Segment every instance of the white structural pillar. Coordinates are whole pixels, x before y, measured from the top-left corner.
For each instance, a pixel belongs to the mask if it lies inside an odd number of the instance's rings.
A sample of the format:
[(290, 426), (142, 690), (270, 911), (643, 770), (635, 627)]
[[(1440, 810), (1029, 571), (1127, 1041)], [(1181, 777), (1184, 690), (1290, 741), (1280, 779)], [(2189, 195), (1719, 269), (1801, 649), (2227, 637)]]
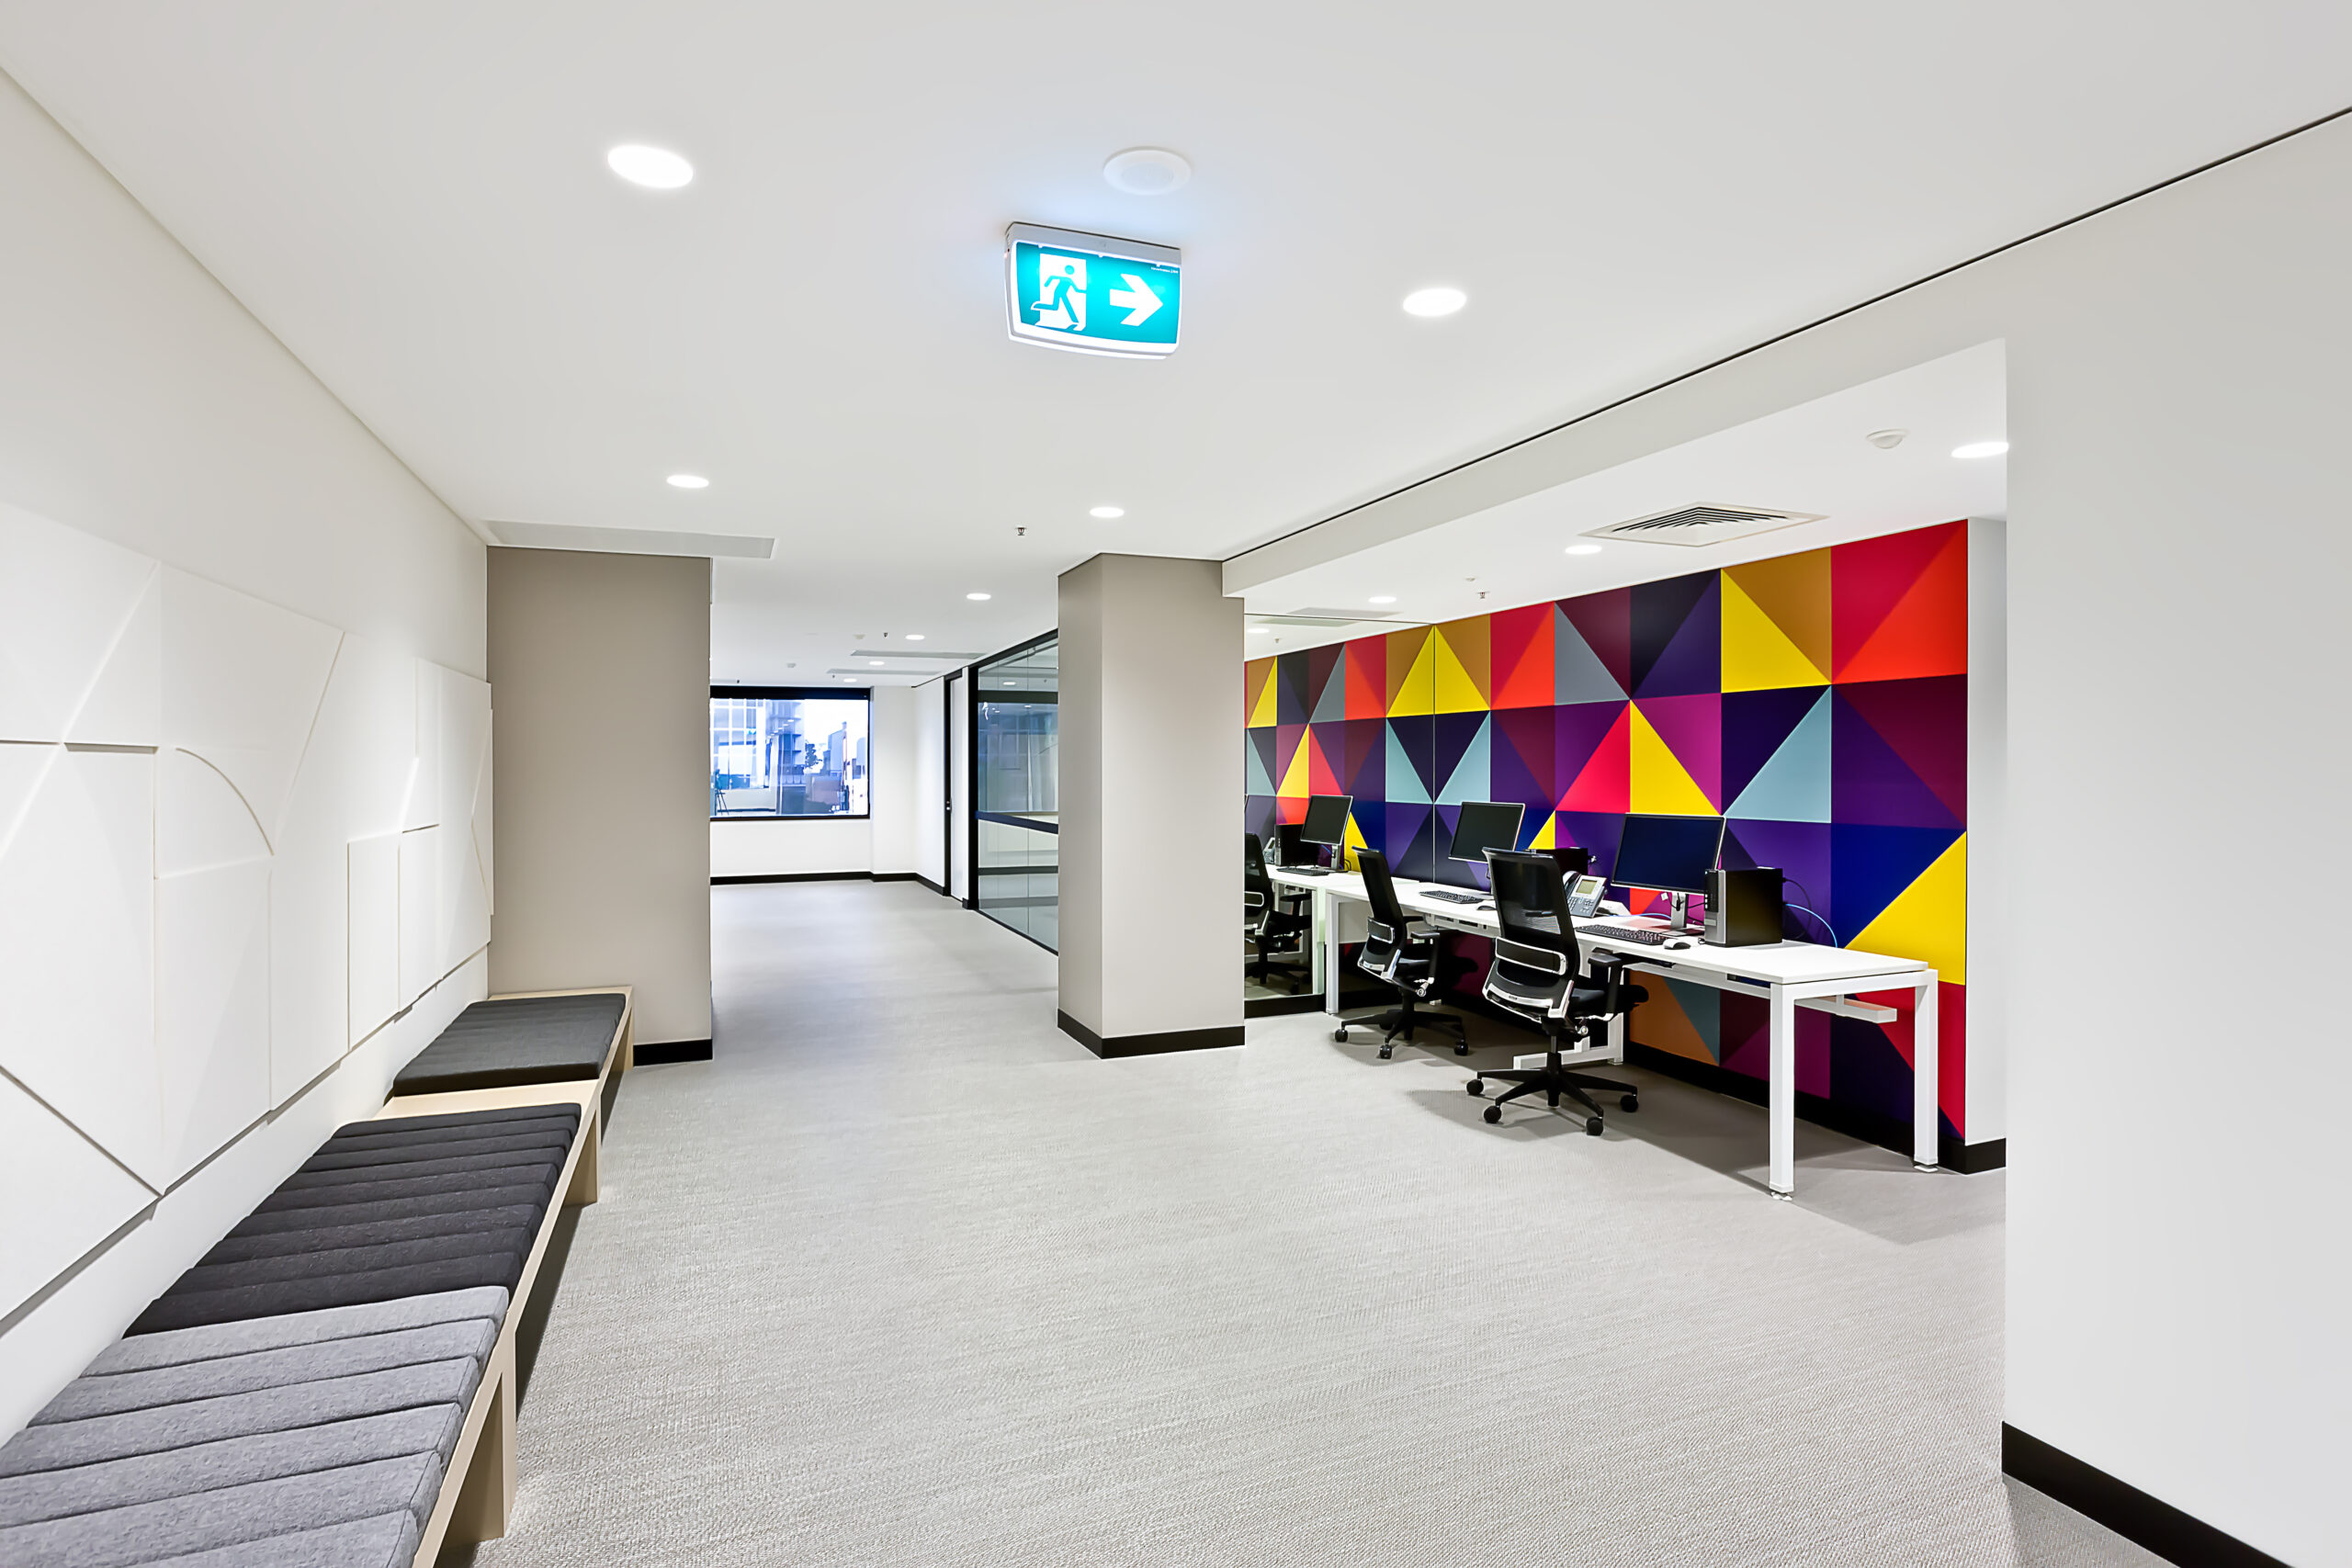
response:
[(1237, 934), (1241, 888), (1238, 806), (1242, 797), (1244, 735), (1238, 705), (1243, 634), (1241, 600), (1224, 596), (1219, 561), (1102, 554), (1062, 574), (1058, 583), (1059, 1026), (1102, 1057), (1239, 1044), (1243, 1042), (1242, 981)]

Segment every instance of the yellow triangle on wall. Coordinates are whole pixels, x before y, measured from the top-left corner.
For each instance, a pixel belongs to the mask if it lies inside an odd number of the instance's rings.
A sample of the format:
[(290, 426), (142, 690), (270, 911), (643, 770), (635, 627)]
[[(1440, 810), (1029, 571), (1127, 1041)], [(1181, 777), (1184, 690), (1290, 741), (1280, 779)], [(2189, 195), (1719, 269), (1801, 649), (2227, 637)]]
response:
[(1289, 767), (1285, 772), (1277, 792), (1278, 796), (1305, 797), (1312, 795), (1309, 744), (1306, 732), (1302, 730)]
[(1351, 811), (1343, 830), (1343, 870), (1353, 871), (1359, 868), (1355, 852), (1369, 847)]
[(1629, 709), (1632, 717), (1630, 810), (1638, 814), (1706, 816), (1717, 815), (1716, 807), (1692, 778), (1637, 705)]
[(1547, 812), (1535, 836), (1527, 847), (1530, 851), (1549, 851), (1556, 846), (1555, 831), (1556, 822), (1555, 814)]
[(1277, 723), (1277, 695), (1278, 684), (1273, 672), (1273, 660), (1264, 660), (1263, 680), (1259, 683), (1255, 700), (1250, 705), (1246, 728), (1270, 728)]
[(1964, 833), (1849, 943), (1855, 949), (1931, 964), (1941, 981), (1966, 984), (1966, 838)]
[(1436, 647), (1434, 678), (1435, 711), (1441, 713), (1476, 712), (1487, 710), (1489, 705), (1486, 694), (1442, 631), (1432, 639)]
[(1424, 637), (1388, 711), (1389, 716), (1430, 715), (1433, 712), (1434, 684), (1432, 647), (1438, 640), (1432, 634)]
[(1827, 678), (1726, 571), (1722, 583), (1721, 623), (1722, 691), (1730, 692), (1827, 684)]

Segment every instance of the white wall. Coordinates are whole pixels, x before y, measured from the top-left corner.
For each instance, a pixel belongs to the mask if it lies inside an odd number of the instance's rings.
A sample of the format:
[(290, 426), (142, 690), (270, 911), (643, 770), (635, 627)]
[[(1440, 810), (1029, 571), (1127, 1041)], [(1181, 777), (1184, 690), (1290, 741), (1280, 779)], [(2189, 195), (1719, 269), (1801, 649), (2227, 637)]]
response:
[(935, 841), (939, 812), (936, 753), (922, 753), (924, 722), (936, 722), (937, 684), (921, 688), (884, 687), (873, 691), (869, 755), (872, 766), (868, 818), (860, 819), (715, 820), (709, 824), (710, 874), (713, 877), (854, 874), (903, 875), (914, 872), (935, 877), (938, 854), (935, 842), (926, 851), (922, 835), (928, 821)]
[(11, 83), (0, 85), (0, 1434), (18, 1425), (341, 1122), (379, 1106), (391, 1074), (483, 988), (490, 901), (482, 546)]
[(913, 820), (914, 842), (913, 869), (930, 883), (944, 890), (948, 885), (945, 865), (947, 829), (945, 816), (948, 796), (945, 770), (948, 745), (947, 702), (956, 688), (944, 678), (916, 687)]
[[(1207, 807), (1241, 798), (1243, 730), (1234, 720), (1234, 676), (1243, 646), (1241, 601), (1222, 595), (1219, 562), (1102, 554), (1060, 575), (1058, 592), (1059, 1010), (1105, 1041), (1230, 1029), (1237, 1045), (1243, 1016), (1240, 987), (1202, 981), (1231, 971), (1231, 912), (1241, 901), (1240, 863), (1227, 850), (1230, 815)], [(1136, 897), (1136, 855), (1149, 846), (1149, 897)]]
[(871, 720), (871, 870), (881, 874), (902, 874), (920, 871), (917, 855), (920, 834), (917, 813), (924, 795), (917, 769), (920, 700), (915, 687), (884, 687), (874, 690)]
[(846, 874), (862, 874), (874, 869), (872, 823), (867, 819), (811, 818), (715, 820), (710, 823), (710, 874), (713, 877)]
[(2007, 820), (2007, 521), (1981, 518), (1969, 520), (1969, 585), (1966, 976), (1968, 987), (1964, 1050), (1965, 1142), (1979, 1145), (2006, 1139), (2009, 1051), (2007, 943), (2009, 939), (2008, 877), (2011, 854)]
[[(2352, 119), (2338, 119), (1757, 351), (1228, 565), (1227, 592), (1340, 555), (1417, 518), (1460, 515), (1973, 345), (2005, 340), (2008, 368), (2007, 997), (2007, 1420), (2017, 1427), (2278, 1558), (2301, 1565), (2352, 1563), (2340, 1479), (2352, 1463), (2352, 1366), (2341, 1332), (2347, 1178), (2337, 1146), (2352, 1084), (2336, 956), (2347, 937), (2342, 802), (2352, 757), (2341, 673), (2352, 658), (2343, 585), (2352, 570), (2346, 496), (2352, 493), (2352, 294), (2342, 278), (2352, 239)], [(2245, 893), (2247, 911), (2187, 891), (2207, 874)], [(2251, 938), (2212, 925), (2253, 919)]]

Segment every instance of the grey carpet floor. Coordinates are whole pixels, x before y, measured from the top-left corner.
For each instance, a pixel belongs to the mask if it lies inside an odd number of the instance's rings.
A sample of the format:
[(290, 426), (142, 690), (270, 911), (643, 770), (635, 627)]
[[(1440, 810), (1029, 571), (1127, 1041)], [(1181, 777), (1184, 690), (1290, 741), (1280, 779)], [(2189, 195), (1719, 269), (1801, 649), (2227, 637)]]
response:
[[(628, 1564), (2154, 1564), (2157, 1560), (1997, 1473), (2003, 1177), (1917, 1174), (1891, 1154), (1805, 1127), (1795, 1204), (1764, 1196), (1761, 1111), (1644, 1076), (1644, 1108), (1596, 1139), (1539, 1109), (1487, 1127), (1451, 1055), (1336, 1043), (1315, 1015), (1253, 1021), (1245, 1048), (1102, 1063), (1055, 1031), (1053, 957), (914, 885), (842, 883), (716, 888), (716, 1059), (642, 1069), (627, 1078), (605, 1153), (603, 1201), (583, 1213), (521, 1416), (521, 1493), (511, 1535), (474, 1554), (481, 1568)], [(1480, 1023), (1478, 1061), (1498, 1066), (1522, 1037)]]

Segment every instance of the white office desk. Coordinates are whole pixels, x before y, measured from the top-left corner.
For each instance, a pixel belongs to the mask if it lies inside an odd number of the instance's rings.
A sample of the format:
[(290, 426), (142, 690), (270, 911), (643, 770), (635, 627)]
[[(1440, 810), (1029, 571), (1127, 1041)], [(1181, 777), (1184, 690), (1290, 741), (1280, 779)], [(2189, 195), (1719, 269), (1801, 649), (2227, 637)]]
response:
[[(1908, 989), (1915, 993), (1914, 1056), (1914, 1162), (1922, 1170), (1934, 1168), (1939, 1159), (1937, 971), (1918, 961), (1798, 942), (1747, 947), (1713, 947), (1695, 940), (1691, 947), (1671, 951), (1591, 935), (1589, 928), (1615, 922), (1610, 916), (1575, 922), (1586, 945), (1636, 955), (1634, 969), (1764, 999), (1770, 1008), (1768, 1100), (1770, 1191), (1782, 1199), (1793, 1194), (1795, 1070), (1795, 1010), (1800, 1007), (1884, 1022), (1893, 1010), (1851, 999), (1855, 993)], [(1361, 908), (1367, 902), (1363, 880), (1351, 873), (1311, 877), (1274, 869), (1274, 880), (1314, 894), (1314, 927), (1328, 1013), (1340, 1013), (1341, 946), (1352, 928), (1361, 941)], [(1500, 933), (1495, 911), (1424, 897), (1436, 885), (1396, 879), (1394, 886), (1406, 913), (1439, 927), (1492, 938)]]

